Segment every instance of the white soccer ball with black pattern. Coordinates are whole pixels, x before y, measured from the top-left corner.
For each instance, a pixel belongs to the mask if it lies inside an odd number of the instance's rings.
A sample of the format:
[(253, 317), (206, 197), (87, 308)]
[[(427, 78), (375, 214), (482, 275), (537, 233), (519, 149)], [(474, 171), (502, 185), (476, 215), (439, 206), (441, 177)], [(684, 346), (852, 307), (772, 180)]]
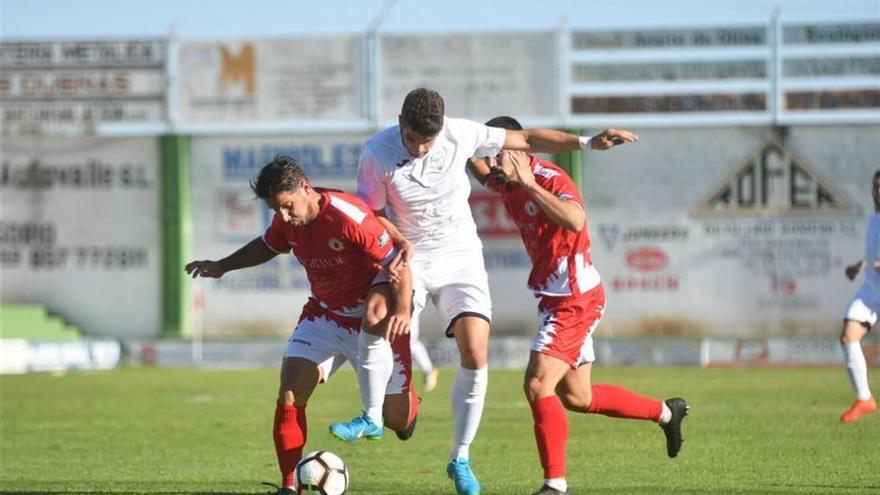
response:
[(296, 467), (296, 494), (341, 495), (345, 493), (349, 484), (349, 472), (343, 460), (335, 454), (325, 451), (317, 451), (304, 455)]

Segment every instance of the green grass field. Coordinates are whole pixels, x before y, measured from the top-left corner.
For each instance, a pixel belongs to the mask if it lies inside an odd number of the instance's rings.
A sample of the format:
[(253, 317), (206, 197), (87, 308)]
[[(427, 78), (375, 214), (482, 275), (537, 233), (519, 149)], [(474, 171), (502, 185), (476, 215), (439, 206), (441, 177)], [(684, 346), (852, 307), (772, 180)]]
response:
[[(1, 377), (2, 409), (0, 484), (1, 494), (137, 493), (174, 494), (265, 494), (259, 483), (278, 479), (270, 431), (277, 371), (197, 371), (158, 369), (126, 369), (115, 372)], [(650, 423), (570, 414), (569, 483), (574, 494), (735, 493), (880, 493), (880, 413), (849, 425), (838, 424), (838, 416), (851, 402), (850, 386), (842, 369), (735, 370), (731, 369), (596, 368), (593, 382), (614, 382), (657, 397), (681, 395), (693, 406), (683, 428), (686, 440), (678, 459), (667, 459), (661, 429)], [(352, 494), (454, 494), (444, 470), (451, 436), (449, 393), (452, 371), (446, 370), (437, 391), (426, 395), (415, 438), (403, 443), (387, 432), (383, 441), (347, 445), (331, 438), (326, 429), (333, 420), (347, 419), (359, 410), (354, 373), (342, 372), (317, 390), (310, 404), (308, 450), (327, 449), (338, 453), (350, 465)], [(533, 439), (530, 413), (520, 391), (520, 371), (493, 371), (482, 427), (470, 454), (485, 494), (527, 494), (538, 487), (542, 476)], [(880, 386), (880, 372), (870, 375), (875, 388)]]

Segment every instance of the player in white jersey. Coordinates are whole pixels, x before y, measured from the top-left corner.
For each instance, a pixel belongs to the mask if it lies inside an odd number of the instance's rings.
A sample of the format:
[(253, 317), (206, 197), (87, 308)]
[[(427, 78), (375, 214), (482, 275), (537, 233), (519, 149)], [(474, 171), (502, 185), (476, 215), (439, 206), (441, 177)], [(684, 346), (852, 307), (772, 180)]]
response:
[(845, 274), (852, 281), (865, 266), (865, 281), (852, 300), (847, 309), (840, 339), (843, 347), (845, 367), (857, 396), (855, 402), (840, 418), (841, 422), (853, 422), (865, 415), (876, 411), (877, 405), (868, 385), (867, 366), (860, 342), (876, 322), (880, 311), (880, 169), (873, 175), (872, 186), (872, 196), (876, 212), (870, 216), (866, 230), (866, 251), (864, 259), (846, 267)]
[[(455, 338), (460, 354), (460, 366), (452, 388), (454, 436), (447, 473), (454, 480), (457, 493), (472, 495), (479, 493), (480, 485), (470, 468), (469, 449), (479, 425), (488, 382), (487, 353), (491, 314), (491, 303), (480, 241), (468, 202), (471, 188), (466, 163), (471, 156), (494, 156), (502, 149), (555, 153), (589, 148), (605, 149), (637, 138), (631, 132), (609, 129), (592, 138), (546, 129), (508, 131), (469, 120), (446, 118), (442, 96), (434, 91), (418, 87), (405, 97), (398, 125), (380, 132), (367, 141), (360, 159), (358, 178), (358, 194), (380, 217), (385, 216), (391, 221), (387, 227), (401, 253), (400, 262), (412, 264), (414, 292), (414, 321), (430, 299), (437, 310), (450, 338)], [(378, 389), (367, 394), (383, 395)]]

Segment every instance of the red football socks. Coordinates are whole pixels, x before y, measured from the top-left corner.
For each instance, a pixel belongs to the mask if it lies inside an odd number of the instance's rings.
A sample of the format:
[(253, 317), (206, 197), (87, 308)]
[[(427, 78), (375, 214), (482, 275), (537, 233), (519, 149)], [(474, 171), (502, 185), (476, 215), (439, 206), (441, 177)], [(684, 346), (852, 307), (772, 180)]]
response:
[(625, 388), (614, 385), (592, 385), (591, 389), (592, 397), (588, 412), (592, 414), (600, 414), (613, 417), (659, 421), (662, 410), (662, 402), (636, 393)]
[(288, 406), (277, 402), (274, 420), (273, 435), (279, 466), (282, 476), (282, 483), (285, 488), (294, 486), (295, 468), (302, 456), (302, 452), (307, 436), (307, 424), (305, 410), (305, 406)]
[(565, 467), (566, 446), (568, 435), (568, 424), (565, 410), (558, 396), (554, 395), (541, 398), (531, 404), (534, 423), (534, 431), (545, 479), (558, 478), (565, 478)]

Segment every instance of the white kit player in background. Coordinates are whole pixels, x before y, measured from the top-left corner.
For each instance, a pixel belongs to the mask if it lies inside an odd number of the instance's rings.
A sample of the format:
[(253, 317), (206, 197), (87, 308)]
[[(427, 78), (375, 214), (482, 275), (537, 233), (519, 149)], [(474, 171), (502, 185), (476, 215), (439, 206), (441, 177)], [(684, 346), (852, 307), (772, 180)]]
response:
[[(488, 384), (487, 353), (492, 308), (481, 244), (468, 202), (471, 189), (466, 160), (473, 156), (495, 156), (503, 149), (555, 153), (585, 149), (607, 142), (621, 143), (636, 140), (629, 132), (608, 130), (593, 139), (548, 129), (508, 131), (469, 120), (446, 118), (443, 98), (435, 91), (418, 87), (406, 96), (397, 125), (380, 132), (367, 141), (360, 159), (358, 178), (358, 195), (380, 216), (391, 220), (386, 226), (400, 251), (400, 264), (411, 264), (414, 290), (413, 304), (415, 321), (430, 299), (445, 326), (447, 336), (456, 340), (460, 355), (460, 366), (452, 387), (454, 433), (447, 473), (454, 481), (457, 493), (472, 495), (480, 493), (480, 485), (470, 466), (469, 449), (479, 426)], [(361, 379), (359, 383), (376, 383), (374, 390), (361, 393), (381, 400), (383, 393), (381, 383)]]
[(412, 319), (410, 329), (410, 335), (411, 355), (413, 363), (421, 369), (424, 375), (423, 387), (426, 392), (431, 392), (436, 388), (439, 378), (439, 371), (434, 364), (426, 347), (420, 338), (420, 323), (419, 319)]
[(861, 340), (871, 329), (876, 322), (880, 311), (880, 169), (874, 175), (872, 181), (872, 195), (875, 211), (869, 218), (866, 230), (866, 253), (864, 259), (846, 267), (845, 274), (852, 281), (864, 267), (865, 269), (865, 281), (852, 300), (847, 309), (840, 339), (844, 354), (844, 363), (856, 395), (856, 401), (840, 418), (841, 422), (853, 422), (865, 415), (876, 411), (877, 405), (869, 388), (866, 362), (861, 345)]

